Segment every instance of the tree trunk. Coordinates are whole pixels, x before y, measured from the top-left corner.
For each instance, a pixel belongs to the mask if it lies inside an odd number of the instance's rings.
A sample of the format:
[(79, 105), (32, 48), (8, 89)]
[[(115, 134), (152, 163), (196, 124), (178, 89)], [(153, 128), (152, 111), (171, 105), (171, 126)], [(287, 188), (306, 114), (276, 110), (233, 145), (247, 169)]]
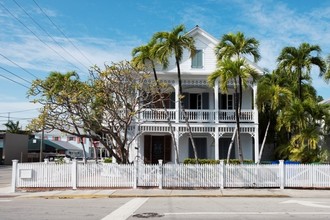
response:
[(236, 130), (237, 132), (237, 127), (235, 127), (231, 141), (228, 149), (227, 158), (227, 164), (229, 164), (230, 156), (233, 144), (237, 133)]
[(174, 130), (171, 122), (170, 115), (167, 110), (162, 94), (160, 88), (157, 75), (156, 70), (153, 63), (153, 68), (154, 78), (156, 82), (156, 87), (157, 85), (158, 92), (160, 95), (160, 97), (163, 108), (164, 109), (168, 124), (170, 128), (170, 131), (172, 139), (174, 149), (175, 153), (175, 159), (176, 157), (175, 163), (178, 164), (179, 162), (179, 152), (175, 137)]
[(267, 138), (268, 132), (270, 125), (270, 121), (271, 123), (270, 119), (269, 119), (266, 129), (265, 133), (261, 147), (258, 158), (257, 164), (259, 164), (261, 160), (262, 155), (265, 143)]
[(235, 103), (235, 115), (236, 119), (237, 135), (237, 144), (239, 156), (239, 160), (242, 165), (243, 163), (243, 154), (242, 149), (240, 143), (240, 114), (241, 108), (240, 104), (238, 100), (238, 95), (237, 90), (236, 88)]
[(74, 124), (75, 129), (80, 139), (80, 144), (82, 145), (83, 151), (83, 163), (86, 164), (86, 154), (85, 145), (84, 145), (82, 137), (80, 132), (76, 124)]
[(198, 157), (196, 148), (192, 133), (191, 129), (186, 112), (182, 102), (182, 98), (183, 92), (182, 87), (182, 83), (180, 69), (179, 60), (176, 56), (176, 62), (178, 73), (179, 91), (179, 96), (180, 106), (183, 113), (186, 125), (188, 129), (189, 136), (192, 144), (192, 147), (194, 152), (195, 162), (198, 163)]
[(299, 85), (299, 92), (298, 90), (300, 100), (303, 101), (302, 94), (302, 74), (300, 69), (298, 67), (298, 76), (299, 74), (298, 78), (299, 77), (298, 81)]

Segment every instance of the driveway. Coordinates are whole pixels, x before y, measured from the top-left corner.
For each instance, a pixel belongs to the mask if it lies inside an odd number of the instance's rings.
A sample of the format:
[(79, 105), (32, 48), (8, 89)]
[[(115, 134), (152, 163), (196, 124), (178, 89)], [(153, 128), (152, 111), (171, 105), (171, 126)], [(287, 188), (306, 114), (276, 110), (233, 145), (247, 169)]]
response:
[(12, 166), (0, 165), (0, 188), (7, 187), (11, 185), (11, 178)]

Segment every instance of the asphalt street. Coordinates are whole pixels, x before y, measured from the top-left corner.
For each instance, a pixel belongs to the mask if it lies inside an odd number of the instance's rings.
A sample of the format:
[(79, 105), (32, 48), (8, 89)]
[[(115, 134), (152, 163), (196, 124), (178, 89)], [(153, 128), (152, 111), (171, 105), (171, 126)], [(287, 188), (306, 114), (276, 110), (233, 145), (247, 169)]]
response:
[(221, 198), (193, 197), (173, 197), (151, 198), (128, 198), (74, 199), (63, 199), (17, 198), (0, 198), (0, 211), (1, 215), (0, 219), (13, 220), (24, 220), (28, 219), (41, 220), (47, 219), (50, 220), (70, 220), (74, 219), (85, 220), (109, 220), (164, 219), (248, 219), (263, 219), (271, 220), (286, 219), (329, 219), (330, 213), (330, 199), (308, 198), (248, 198), (236, 197), (232, 198), (226, 197)]

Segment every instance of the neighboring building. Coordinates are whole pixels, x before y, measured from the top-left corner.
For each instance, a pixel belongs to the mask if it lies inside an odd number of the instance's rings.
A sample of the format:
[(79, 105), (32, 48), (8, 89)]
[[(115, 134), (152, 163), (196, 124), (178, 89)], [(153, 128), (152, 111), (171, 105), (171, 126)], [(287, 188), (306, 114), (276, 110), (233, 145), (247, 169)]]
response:
[[(72, 158), (82, 158), (83, 156), (83, 150), (81, 142), (82, 141), (84, 144), (86, 152), (86, 156), (89, 157), (92, 148), (92, 144), (88, 138), (84, 138), (81, 140), (81, 138), (73, 135), (66, 134), (57, 130), (54, 130), (50, 131), (45, 131), (44, 134), (44, 140), (45, 144), (49, 146), (51, 148), (45, 148), (46, 152), (54, 152), (68, 155)], [(36, 143), (30, 143), (31, 146), (33, 146), (34, 151), (40, 151), (38, 147), (40, 146), (41, 132), (35, 134), (35, 137)]]
[[(234, 91), (233, 86), (229, 86), (228, 94), (224, 93), (216, 83), (215, 88), (210, 88), (207, 81), (207, 77), (216, 69), (216, 57), (214, 51), (215, 46), (218, 44), (218, 40), (197, 26), (187, 34), (195, 39), (197, 53), (192, 59), (186, 50), (180, 66), (181, 68), (183, 91), (185, 96), (184, 103), (189, 119), (198, 153), (198, 158), (222, 159), (226, 158), (230, 141), (236, 126), (234, 104)], [(142, 123), (139, 128), (142, 133), (130, 150), (130, 152), (135, 152), (147, 163), (158, 163), (159, 158), (166, 162), (175, 162), (175, 155), (170, 134), (169, 126), (164, 115), (164, 111), (160, 105), (145, 111), (141, 114)], [(171, 100), (166, 103), (175, 132), (175, 136), (176, 142), (179, 147), (179, 161), (182, 162), (186, 157), (194, 158), (191, 144), (188, 137), (188, 131), (183, 116), (179, 110), (179, 103), (178, 96), (179, 88), (177, 76), (177, 69), (173, 58), (168, 68), (164, 71), (160, 66), (157, 71), (160, 80), (169, 84), (172, 88)], [(257, 85), (251, 81), (243, 93), (242, 113), (240, 118), (241, 124), (241, 144), (243, 151), (244, 159), (257, 160), (259, 151), (258, 114), (257, 108), (255, 104), (257, 89)], [(231, 158), (238, 158), (238, 151), (236, 145), (232, 150)], [(249, 64), (262, 74), (262, 70), (254, 63), (248, 61)], [(133, 161), (137, 154), (130, 154), (130, 160)]]
[(0, 151), (1, 160), (0, 162), (4, 164), (5, 165), (10, 165), (12, 164), (12, 160), (19, 160), (19, 162), (27, 162), (28, 150), (28, 145), (29, 135), (21, 134), (16, 134), (5, 132), (4, 132), (0, 134), (0, 145), (2, 145), (2, 147)]

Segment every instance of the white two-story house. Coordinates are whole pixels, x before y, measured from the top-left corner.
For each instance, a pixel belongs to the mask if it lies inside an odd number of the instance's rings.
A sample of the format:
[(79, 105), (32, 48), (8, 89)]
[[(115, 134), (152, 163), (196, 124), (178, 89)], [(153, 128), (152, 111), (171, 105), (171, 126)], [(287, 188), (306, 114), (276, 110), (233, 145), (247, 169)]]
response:
[[(223, 159), (227, 158), (228, 148), (236, 125), (234, 105), (234, 91), (233, 86), (229, 86), (228, 94), (221, 91), (218, 83), (212, 88), (208, 85), (207, 78), (212, 72), (216, 70), (216, 58), (214, 50), (219, 41), (198, 26), (197, 26), (186, 34), (194, 38), (197, 51), (196, 55), (191, 59), (189, 52), (185, 52), (180, 66), (181, 70), (183, 91), (185, 97), (183, 102), (187, 113), (192, 131), (199, 158), (219, 159)], [(131, 150), (136, 150), (138, 155), (143, 159), (145, 163), (158, 163), (158, 159), (162, 159), (165, 163), (170, 162), (174, 163), (176, 154), (173, 145), (169, 127), (165, 115), (161, 105), (160, 104), (159, 109), (152, 109), (144, 111), (140, 117), (143, 122), (139, 128), (141, 133), (136, 142), (136, 146)], [(178, 95), (179, 89), (177, 74), (177, 69), (173, 58), (170, 62), (169, 67), (164, 71), (160, 66), (157, 71), (158, 77), (161, 81), (169, 84), (172, 89), (171, 100), (166, 102), (174, 130), (176, 143), (179, 148), (179, 161), (182, 162), (187, 157), (193, 158), (194, 156), (183, 114), (179, 111), (180, 107)], [(257, 160), (259, 151), (258, 112), (255, 104), (257, 89), (257, 85), (251, 82), (248, 87), (244, 91), (242, 96), (243, 100), (242, 106), (241, 123), (241, 143), (244, 159)], [(231, 158), (238, 158), (238, 150), (236, 145), (232, 150)], [(262, 70), (255, 63), (248, 61), (249, 64), (262, 74)]]

